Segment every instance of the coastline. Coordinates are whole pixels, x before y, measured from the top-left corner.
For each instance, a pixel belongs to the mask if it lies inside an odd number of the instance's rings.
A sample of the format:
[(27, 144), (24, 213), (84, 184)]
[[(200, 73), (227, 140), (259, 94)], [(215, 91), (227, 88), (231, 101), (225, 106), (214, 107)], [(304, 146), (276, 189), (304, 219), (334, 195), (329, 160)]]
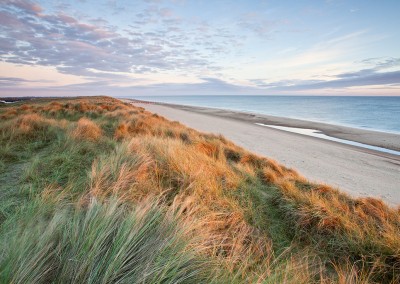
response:
[(400, 156), (313, 137), (254, 124), (263, 121), (267, 124), (278, 124), (293, 127), (311, 128), (321, 130), (332, 135), (340, 134), (347, 139), (351, 137), (364, 143), (374, 138), (377, 145), (381, 140), (384, 146), (391, 145), (391, 148), (399, 149), (393, 146), (400, 136), (377, 132), (350, 128), (309, 122), (280, 118), (223, 110), (184, 106), (161, 103), (140, 102), (136, 100), (126, 100), (151, 112), (156, 113), (169, 119), (178, 121), (188, 126), (204, 132), (219, 133), (239, 145), (253, 152), (276, 160), (281, 163), (298, 171), (304, 176), (312, 181), (325, 183), (338, 188), (356, 197), (362, 197), (371, 196), (381, 198), (390, 205), (400, 205)]
[(226, 118), (255, 124), (259, 124), (289, 127), (294, 128), (313, 129), (317, 130), (327, 136), (356, 142), (364, 144), (388, 149), (396, 151), (400, 151), (400, 134), (363, 129), (312, 121), (297, 119), (245, 112), (232, 110), (213, 108), (202, 107), (182, 105), (138, 100), (134, 99), (125, 99), (131, 101), (146, 104), (159, 105), (171, 107), (177, 109), (189, 111), (213, 116)]

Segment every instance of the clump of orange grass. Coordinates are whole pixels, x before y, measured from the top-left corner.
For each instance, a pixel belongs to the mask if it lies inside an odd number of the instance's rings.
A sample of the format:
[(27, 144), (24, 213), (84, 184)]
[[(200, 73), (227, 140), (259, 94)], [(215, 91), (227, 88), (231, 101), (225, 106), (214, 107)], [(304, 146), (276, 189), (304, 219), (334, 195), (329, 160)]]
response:
[(121, 122), (116, 128), (114, 134), (114, 138), (117, 140), (121, 140), (129, 137), (130, 136), (129, 127), (128, 123), (124, 122)]
[(18, 113), (16, 109), (14, 108), (8, 108), (0, 117), (3, 119), (9, 119), (14, 117), (18, 115)]
[(16, 121), (15, 126), (15, 128), (19, 131), (25, 133), (36, 131), (45, 127), (49, 125), (50, 124), (50, 120), (43, 117), (37, 114), (28, 114), (20, 116)]
[(3, 133), (7, 132), (7, 134), (11, 139), (26, 138), (30, 139), (35, 137), (38, 138), (42, 136), (51, 126), (64, 126), (64, 124), (52, 119), (48, 119), (38, 114), (32, 113), (22, 114), (11, 120), (2, 125), (1, 129)]
[(32, 109), (32, 106), (28, 105), (24, 105), (26, 104), (23, 105), (18, 108), (18, 110), (23, 111), (27, 111)]
[(94, 141), (99, 140), (102, 135), (102, 132), (100, 128), (96, 123), (91, 120), (87, 118), (84, 117), (80, 119), (79, 120), (75, 129), (73, 130), (72, 135), (74, 138), (78, 139)]

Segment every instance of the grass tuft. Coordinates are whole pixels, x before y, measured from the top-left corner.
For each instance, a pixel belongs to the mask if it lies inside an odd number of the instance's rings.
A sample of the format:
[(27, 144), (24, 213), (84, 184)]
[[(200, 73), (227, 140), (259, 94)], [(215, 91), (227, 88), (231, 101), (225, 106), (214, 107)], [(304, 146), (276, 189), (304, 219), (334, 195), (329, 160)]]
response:
[[(81, 118), (78, 122), (76, 127), (72, 133), (72, 136), (77, 139), (87, 140), (94, 141), (99, 140), (102, 135), (102, 132), (99, 126), (95, 123), (89, 119), (85, 118)], [(83, 109), (81, 108), (86, 109), (86, 107), (80, 106), (80, 110)]]

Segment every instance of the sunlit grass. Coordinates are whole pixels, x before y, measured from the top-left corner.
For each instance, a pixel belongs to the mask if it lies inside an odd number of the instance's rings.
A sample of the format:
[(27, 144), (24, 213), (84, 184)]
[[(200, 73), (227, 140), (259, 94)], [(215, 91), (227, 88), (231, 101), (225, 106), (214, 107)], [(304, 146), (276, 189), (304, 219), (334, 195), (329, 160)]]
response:
[[(0, 107), (0, 194), (2, 198), (0, 204), (2, 240), (10, 239), (10, 243), (2, 241), (1, 272), (2, 282), (16, 282), (20, 281), (59, 282), (71, 281), (100, 283), (114, 278), (134, 282), (157, 283), (166, 278), (189, 283), (205, 281), (252, 283), (351, 283), (398, 282), (400, 272), (400, 224), (399, 209), (390, 208), (379, 200), (370, 198), (354, 199), (329, 186), (310, 183), (293, 170), (285, 167), (270, 159), (257, 156), (235, 145), (221, 136), (201, 133), (128, 104), (106, 97), (76, 99), (40, 100)], [(114, 275), (110, 268), (119, 266), (131, 252), (115, 253), (110, 258), (105, 244), (118, 250), (129, 245), (130, 230), (137, 232), (148, 223), (153, 228), (147, 232), (146, 239), (159, 238), (161, 242), (182, 244), (167, 257), (163, 252), (171, 250), (168, 246), (149, 252), (150, 257), (161, 258), (154, 265), (144, 261), (139, 272), (130, 266)], [(90, 228), (92, 234), (85, 234), (85, 218), (95, 218)], [(139, 250), (149, 248), (145, 240), (141, 240), (134, 247)], [(150, 220), (155, 213), (161, 221), (153, 224)], [(153, 276), (140, 275), (149, 268)], [(81, 266), (69, 262), (67, 258), (76, 259)], [(144, 204), (150, 204), (146, 210), (137, 210)], [(78, 275), (76, 279), (66, 278), (71, 273)], [(106, 239), (109, 232), (118, 239)], [(70, 241), (79, 236), (75, 243)]]

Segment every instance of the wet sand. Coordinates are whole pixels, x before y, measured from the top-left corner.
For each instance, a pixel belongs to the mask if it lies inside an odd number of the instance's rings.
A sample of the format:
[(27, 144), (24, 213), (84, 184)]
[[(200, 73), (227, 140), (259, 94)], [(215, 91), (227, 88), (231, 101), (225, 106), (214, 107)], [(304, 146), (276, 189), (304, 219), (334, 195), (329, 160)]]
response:
[(371, 196), (381, 198), (391, 205), (400, 205), (400, 156), (376, 151), (281, 130), (254, 124), (259, 123), (263, 124), (312, 129), (316, 129), (329, 136), (400, 151), (400, 135), (352, 128), (347, 127), (285, 118), (216, 109), (175, 105), (134, 102), (135, 105), (143, 107), (149, 111), (163, 116), (171, 120), (176, 120), (188, 126), (204, 132), (210, 132), (222, 135), (239, 145), (255, 153), (272, 158), (287, 166), (295, 169), (311, 181), (325, 183), (338, 188), (356, 197)]

